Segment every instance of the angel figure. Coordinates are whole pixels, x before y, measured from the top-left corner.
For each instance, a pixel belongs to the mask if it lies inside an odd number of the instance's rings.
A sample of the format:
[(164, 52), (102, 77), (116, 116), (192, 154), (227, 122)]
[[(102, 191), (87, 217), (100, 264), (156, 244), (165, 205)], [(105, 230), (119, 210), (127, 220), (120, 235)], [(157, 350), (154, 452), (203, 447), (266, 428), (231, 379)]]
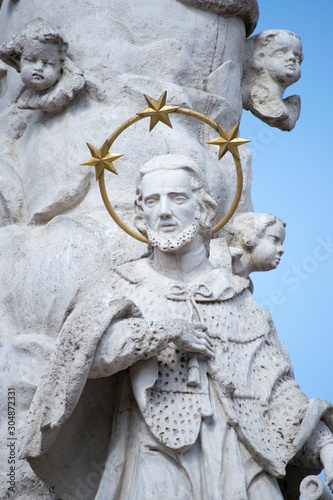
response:
[(256, 116), (269, 125), (288, 132), (293, 129), (300, 113), (300, 97), (295, 95), (283, 98), (284, 93), (286, 88), (298, 81), (301, 75), (301, 65), (303, 58), (301, 41), (297, 35), (290, 31), (273, 29), (262, 32), (246, 41), (244, 70), (242, 86), (243, 92), (243, 108), (249, 110)]
[(22, 29), (10, 42), (3, 44), (0, 48), (0, 58), (6, 63), (16, 69), (21, 75), (22, 81), (27, 88), (18, 100), (18, 107), (22, 109), (39, 109), (48, 113), (58, 113), (66, 108), (85, 84), (85, 79), (82, 73), (66, 55), (68, 48), (68, 43), (58, 29), (54, 28), (41, 18), (37, 18), (25, 25)]

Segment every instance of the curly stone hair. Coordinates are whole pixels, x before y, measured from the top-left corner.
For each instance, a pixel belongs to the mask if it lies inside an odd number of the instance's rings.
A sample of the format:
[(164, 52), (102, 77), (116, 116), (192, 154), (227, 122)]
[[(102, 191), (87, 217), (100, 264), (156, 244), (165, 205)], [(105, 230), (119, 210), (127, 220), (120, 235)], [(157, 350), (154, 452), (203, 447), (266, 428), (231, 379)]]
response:
[(40, 18), (37, 18), (32, 21), (27, 23), (21, 30), (11, 41), (4, 44), (0, 47), (0, 58), (7, 64), (13, 67), (16, 71), (20, 73), (20, 63), (22, 54), (24, 50), (24, 46), (28, 44), (31, 41), (38, 41), (42, 43), (51, 43), (57, 46), (61, 61), (65, 60), (67, 49), (68, 51), (68, 43), (59, 30), (55, 29), (47, 22)]
[(236, 215), (231, 226), (228, 230), (230, 237), (228, 243), (230, 247), (243, 248), (249, 252), (253, 251), (257, 244), (257, 240), (263, 236), (267, 228), (277, 223), (281, 223), (285, 228), (286, 223), (279, 218), (271, 214), (263, 213), (247, 212)]

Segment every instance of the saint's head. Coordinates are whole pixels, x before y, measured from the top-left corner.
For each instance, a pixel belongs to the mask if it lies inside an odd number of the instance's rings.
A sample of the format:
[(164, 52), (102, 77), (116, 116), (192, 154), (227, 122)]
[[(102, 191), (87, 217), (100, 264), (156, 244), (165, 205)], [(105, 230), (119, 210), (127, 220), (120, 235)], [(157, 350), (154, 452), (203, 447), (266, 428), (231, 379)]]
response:
[(146, 236), (153, 247), (165, 252), (176, 252), (187, 246), (198, 237), (208, 248), (211, 235), (213, 221), (216, 215), (217, 205), (209, 194), (202, 171), (193, 160), (183, 155), (174, 155), (170, 154), (156, 157), (146, 163), (140, 170), (137, 185), (137, 193), (135, 205), (136, 211), (136, 225), (139, 231)]

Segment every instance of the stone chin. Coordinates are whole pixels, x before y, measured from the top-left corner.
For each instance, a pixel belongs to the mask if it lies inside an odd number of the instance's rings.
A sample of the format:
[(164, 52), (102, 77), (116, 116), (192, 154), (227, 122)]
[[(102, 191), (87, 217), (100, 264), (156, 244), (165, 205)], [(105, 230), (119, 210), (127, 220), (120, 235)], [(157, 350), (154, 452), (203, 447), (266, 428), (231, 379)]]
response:
[(154, 231), (148, 227), (146, 229), (148, 239), (150, 243), (153, 247), (158, 249), (163, 252), (171, 252), (179, 249), (193, 241), (195, 237), (198, 233), (199, 227), (198, 221), (196, 220), (188, 226), (177, 235), (173, 235), (169, 237), (159, 231)]
[(271, 264), (271, 269), (273, 269), (278, 268), (276, 267), (280, 264), (280, 260), (282, 260), (278, 257), (274, 259)]
[(258, 3), (257, 0), (177, 0), (187, 5), (201, 9), (210, 11), (223, 16), (230, 17), (237, 16), (243, 19), (246, 29), (246, 35), (250, 36), (254, 30), (258, 21), (259, 13)]

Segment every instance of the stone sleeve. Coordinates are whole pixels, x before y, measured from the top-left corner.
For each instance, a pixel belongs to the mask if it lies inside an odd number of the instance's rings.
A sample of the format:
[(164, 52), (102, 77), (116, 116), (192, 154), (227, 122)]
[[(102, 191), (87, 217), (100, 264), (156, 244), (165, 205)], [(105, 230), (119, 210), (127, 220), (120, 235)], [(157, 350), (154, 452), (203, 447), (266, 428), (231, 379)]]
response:
[(322, 465), (320, 459), (320, 451), (325, 445), (329, 444), (333, 444), (333, 436), (331, 432), (323, 421), (320, 421), (317, 425), (310, 437), (300, 451), (296, 455), (291, 463), (300, 467), (306, 467), (313, 468), (320, 470), (322, 469)]
[(171, 339), (171, 335), (167, 330), (163, 322), (149, 322), (142, 318), (128, 318), (116, 321), (110, 325), (103, 335), (97, 347), (88, 378), (97, 378), (110, 376), (132, 365), (136, 362), (142, 359), (147, 359), (158, 354), (167, 346)]

